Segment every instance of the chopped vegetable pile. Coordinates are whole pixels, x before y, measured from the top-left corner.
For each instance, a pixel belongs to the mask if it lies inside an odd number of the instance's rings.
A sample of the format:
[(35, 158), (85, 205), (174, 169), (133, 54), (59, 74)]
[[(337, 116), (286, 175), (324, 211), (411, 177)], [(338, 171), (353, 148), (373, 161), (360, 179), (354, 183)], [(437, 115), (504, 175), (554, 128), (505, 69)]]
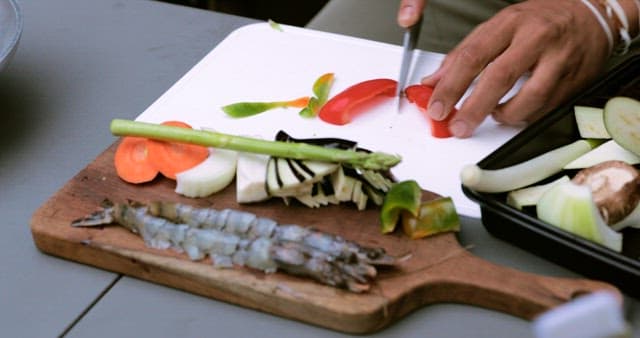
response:
[(205, 197), (223, 189), (236, 178), (236, 196), (239, 203), (259, 202), (274, 197), (282, 198), (287, 205), (292, 198), (307, 206), (314, 207), (351, 201), (360, 210), (365, 209), (369, 203), (382, 207), (381, 219), (383, 224), (382, 233), (392, 232), (401, 219), (405, 232), (412, 238), (419, 238), (444, 231), (457, 231), (459, 224), (456, 211), (451, 199), (446, 198), (435, 201), (421, 202), (422, 191), (415, 181), (395, 183), (389, 169), (400, 161), (399, 157), (358, 148), (356, 142), (337, 138), (296, 139), (281, 131), (273, 141), (236, 136), (209, 131), (191, 129), (186, 123), (168, 122), (160, 125), (134, 121), (114, 120), (110, 128), (114, 135), (124, 136), (122, 149), (130, 149), (127, 156), (116, 156), (116, 167), (129, 168), (140, 165), (145, 180), (133, 180), (118, 169), (118, 175), (124, 180), (131, 183), (147, 182), (156, 177), (159, 168), (148, 165), (149, 151), (157, 151), (155, 144), (160, 144), (165, 152), (175, 150), (176, 154), (164, 154), (161, 163), (179, 162), (190, 163), (179, 170), (176, 164), (162, 170), (167, 177), (177, 179), (176, 192), (189, 197)]
[(475, 165), (466, 166), (461, 172), (461, 180), (466, 187), (480, 192), (495, 193), (507, 193), (506, 200), (508, 204), (518, 209), (533, 207), (538, 218), (550, 224), (619, 252), (623, 250), (622, 229), (629, 227), (640, 228), (640, 175), (636, 166), (640, 161), (640, 101), (626, 97), (612, 97), (603, 108), (580, 106), (575, 107), (575, 119), (581, 139), (543, 154), (524, 162), (505, 168), (493, 170), (483, 169)]

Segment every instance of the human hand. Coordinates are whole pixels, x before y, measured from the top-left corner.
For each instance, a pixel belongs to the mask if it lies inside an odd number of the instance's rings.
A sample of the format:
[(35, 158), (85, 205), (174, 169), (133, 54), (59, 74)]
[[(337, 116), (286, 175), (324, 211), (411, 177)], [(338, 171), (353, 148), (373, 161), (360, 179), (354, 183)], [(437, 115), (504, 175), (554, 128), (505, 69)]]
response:
[[(441, 66), (421, 82), (435, 87), (428, 108), (429, 115), (436, 120), (442, 120), (463, 95), (474, 80), (478, 77), (473, 90), (450, 122), (449, 127), (453, 135), (460, 138), (470, 137), (479, 124), (490, 114), (497, 122), (513, 125), (531, 122), (538, 118), (581, 90), (600, 74), (610, 53), (607, 37), (592, 12), (581, 1), (529, 0), (506, 8), (471, 32), (463, 41), (446, 56)], [(530, 75), (516, 95), (500, 105), (500, 100), (513, 86), (518, 79), (530, 70)], [(422, 2), (418, 0), (403, 0), (403, 2)]]
[(426, 5), (426, 0), (401, 0), (397, 17), (397, 21), (399, 25), (404, 28), (407, 28), (417, 23)]

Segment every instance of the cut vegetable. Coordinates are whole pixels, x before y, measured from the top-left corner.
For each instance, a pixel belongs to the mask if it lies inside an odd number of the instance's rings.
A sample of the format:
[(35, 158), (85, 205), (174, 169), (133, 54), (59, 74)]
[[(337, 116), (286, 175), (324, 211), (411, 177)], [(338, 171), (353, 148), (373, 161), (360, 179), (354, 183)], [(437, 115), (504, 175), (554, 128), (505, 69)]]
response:
[(611, 136), (619, 145), (637, 155), (640, 156), (640, 101), (631, 98), (623, 97), (614, 97), (608, 100), (604, 108), (604, 121), (606, 129)]
[(617, 223), (609, 226), (616, 231), (620, 231), (625, 228), (630, 227), (640, 229), (640, 202), (633, 211), (623, 219)]
[(576, 235), (591, 241), (598, 243), (618, 252), (622, 251), (622, 235), (611, 229), (603, 220), (593, 200), (591, 191), (589, 187), (576, 184), (570, 181), (565, 183), (557, 184), (543, 194), (537, 205), (537, 214), (539, 219), (552, 225), (556, 226)]
[(512, 166), (493, 170), (487, 169), (483, 169), (474, 164), (465, 166), (461, 172), (461, 178), (462, 184), (471, 189), (481, 192), (496, 193), (509, 191), (521, 188), (538, 182), (562, 170), (565, 165), (582, 155), (586, 153), (599, 143), (593, 140), (579, 140), (555, 149), (523, 162)]
[(348, 123), (352, 120), (354, 116), (361, 112), (362, 106), (379, 97), (394, 97), (397, 84), (397, 81), (390, 79), (373, 79), (356, 84), (339, 93), (324, 104), (317, 115), (325, 122), (337, 125), (343, 125)]
[[(166, 177), (175, 180), (178, 173), (194, 167), (204, 161), (209, 155), (209, 151), (207, 147), (196, 145), (182, 143), (168, 142), (159, 140), (147, 139), (148, 159), (156, 169)], [(183, 122), (177, 121), (166, 121), (161, 124), (168, 127), (177, 127), (181, 129), (191, 129), (191, 126)]]
[(203, 162), (188, 170), (181, 172), (176, 175), (176, 192), (185, 196), (194, 198), (201, 197), (206, 197), (223, 189), (232, 182), (236, 174), (237, 152), (229, 150), (219, 149), (214, 150), (210, 148), (210, 155)]
[(422, 191), (417, 182), (413, 180), (408, 180), (394, 184), (385, 196), (380, 214), (381, 230), (382, 233), (388, 233), (393, 232), (400, 218), (401, 212), (405, 212), (414, 217), (418, 216), (421, 201)]
[(294, 197), (300, 195), (306, 195), (311, 193), (314, 184), (319, 181), (325, 176), (334, 172), (339, 166), (338, 164), (329, 162), (309, 161), (302, 161), (286, 158), (270, 157), (267, 169), (267, 185), (268, 193), (273, 196), (288, 197), (286, 196)]
[(236, 175), (236, 200), (240, 203), (247, 203), (263, 201), (270, 197), (266, 188), (266, 181), (267, 165), (269, 161), (269, 156), (265, 155), (239, 152), (238, 157)]
[(268, 19), (268, 23), (271, 28), (278, 31), (282, 32), (283, 30), (280, 24), (272, 20), (273, 19)]
[(454, 136), (450, 131), (448, 126), (451, 119), (455, 116), (457, 110), (454, 106), (451, 111), (444, 120), (435, 120), (427, 115), (427, 107), (431, 96), (433, 92), (433, 87), (421, 84), (416, 85), (412, 85), (406, 88), (405, 91), (406, 96), (410, 103), (414, 103), (419, 108), (430, 123), (432, 136), (438, 138), (446, 138)]
[(315, 208), (326, 205), (331, 204), (337, 204), (341, 201), (338, 201), (334, 194), (330, 176), (325, 176), (322, 181), (315, 183), (310, 193), (308, 194), (295, 196), (295, 198), (305, 205), (309, 207)]
[(418, 239), (444, 232), (456, 231), (460, 231), (460, 220), (453, 201), (450, 197), (445, 197), (420, 203), (417, 215), (414, 215), (406, 209), (401, 212), (403, 231), (412, 239)]
[(580, 136), (584, 138), (608, 139), (611, 138), (604, 125), (603, 110), (602, 108), (583, 106), (574, 106), (574, 114)]
[(151, 181), (157, 176), (158, 171), (154, 165), (149, 161), (147, 145), (147, 139), (138, 137), (123, 137), (115, 152), (114, 159), (114, 165), (118, 176), (123, 180), (127, 182), (137, 184)]
[(556, 184), (569, 181), (570, 177), (565, 175), (556, 180), (545, 184), (537, 185), (515, 190), (510, 191), (507, 195), (506, 201), (508, 205), (512, 206), (517, 209), (521, 210), (523, 207), (536, 205), (542, 195), (550, 188)]
[(221, 109), (228, 115), (235, 118), (243, 118), (259, 114), (263, 112), (277, 108), (295, 107), (300, 108), (306, 107), (309, 103), (309, 97), (305, 96), (293, 100), (287, 101), (259, 102), (239, 102), (223, 106)]
[(613, 224), (619, 222), (634, 210), (640, 200), (640, 175), (634, 167), (620, 161), (607, 161), (580, 171), (573, 177), (572, 181), (577, 184), (588, 186), (592, 192), (593, 200), (606, 224)]
[(338, 201), (350, 201), (356, 184), (357, 180), (351, 176), (345, 175), (344, 171), (341, 166), (331, 177), (333, 184), (334, 195)]
[(565, 165), (563, 169), (581, 169), (590, 167), (600, 163), (613, 160), (622, 161), (632, 165), (640, 163), (640, 157), (622, 147), (614, 140), (608, 140), (608, 141), (579, 157), (573, 161)]
[[(341, 165), (336, 163), (315, 161), (286, 159), (286, 167), (281, 158), (273, 159), (267, 179), (267, 184), (270, 193), (285, 198), (286, 203), (291, 196), (309, 207), (316, 207), (343, 202), (354, 202), (359, 210), (365, 209), (369, 200), (380, 206), (384, 197), (384, 193), (393, 183), (390, 172), (354, 168), (348, 165)], [(357, 148), (357, 143), (353, 141), (339, 138), (319, 138), (297, 139), (292, 137), (283, 131), (279, 131), (276, 136), (276, 140), (288, 142), (313, 144), (329, 148), (346, 149), (369, 152), (367, 149)]]
[(328, 101), (329, 93), (334, 81), (334, 73), (326, 73), (319, 77), (314, 83), (312, 88), (314, 96), (310, 98), (308, 103), (306, 107), (301, 110), (299, 114), (304, 117), (315, 117), (322, 106)]
[(287, 158), (340, 163), (346, 163), (360, 169), (386, 170), (398, 164), (401, 160), (400, 156), (377, 152), (370, 152), (354, 150), (346, 150), (330, 148), (303, 143), (276, 141), (271, 141), (254, 138), (232, 135), (209, 131), (188, 129), (127, 120), (115, 119), (111, 123), (111, 133), (117, 136), (135, 136), (175, 142), (180, 142), (210, 147), (262, 154)]

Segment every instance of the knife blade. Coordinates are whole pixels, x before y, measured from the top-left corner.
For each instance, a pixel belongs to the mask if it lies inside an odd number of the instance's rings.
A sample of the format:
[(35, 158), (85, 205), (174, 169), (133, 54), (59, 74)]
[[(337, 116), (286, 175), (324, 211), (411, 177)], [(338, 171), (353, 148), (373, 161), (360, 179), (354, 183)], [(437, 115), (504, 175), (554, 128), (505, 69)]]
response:
[(403, 35), (403, 48), (401, 60), (401, 64), (396, 91), (396, 97), (398, 101), (398, 111), (400, 111), (400, 106), (403, 90), (406, 84), (411, 66), (412, 65), (413, 53), (417, 43), (422, 25), (423, 16), (421, 15), (418, 22), (406, 29)]

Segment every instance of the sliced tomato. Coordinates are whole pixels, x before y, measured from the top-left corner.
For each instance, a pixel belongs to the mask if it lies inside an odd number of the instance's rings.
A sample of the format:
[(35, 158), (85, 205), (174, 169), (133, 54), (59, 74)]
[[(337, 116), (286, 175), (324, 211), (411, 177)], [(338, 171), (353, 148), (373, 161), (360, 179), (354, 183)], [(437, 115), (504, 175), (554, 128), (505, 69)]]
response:
[(381, 78), (361, 82), (354, 85), (337, 94), (323, 105), (318, 114), (319, 118), (328, 123), (339, 125), (343, 125), (349, 123), (355, 115), (363, 111), (361, 108), (381, 97), (394, 97), (397, 84), (397, 81), (390, 79)]
[(454, 107), (447, 117), (443, 120), (439, 121), (433, 119), (426, 114), (427, 106), (433, 92), (433, 87), (421, 84), (411, 85), (405, 89), (405, 94), (409, 102), (416, 104), (430, 122), (432, 136), (438, 138), (447, 138), (453, 136), (449, 129), (449, 122), (458, 110)]

